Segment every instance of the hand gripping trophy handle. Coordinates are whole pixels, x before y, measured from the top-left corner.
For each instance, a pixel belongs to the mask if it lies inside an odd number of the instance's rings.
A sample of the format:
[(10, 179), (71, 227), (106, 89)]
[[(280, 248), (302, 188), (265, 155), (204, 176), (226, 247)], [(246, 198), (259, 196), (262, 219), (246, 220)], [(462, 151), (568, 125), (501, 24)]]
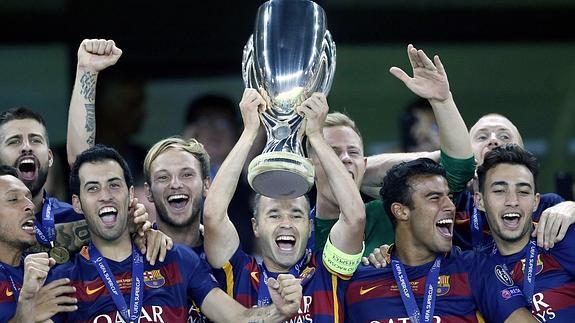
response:
[(242, 74), (246, 87), (257, 89), (265, 100), (269, 109), (260, 116), (266, 130), (267, 141), (263, 152), (250, 163), (248, 170), (248, 180), (253, 189), (264, 196), (283, 199), (296, 198), (308, 192), (314, 181), (314, 168), (310, 161), (303, 156), (302, 141), (305, 131), (302, 127), (303, 117), (294, 112), (294, 108), (300, 104), (314, 92), (329, 93), (335, 70), (335, 44), (326, 26), (325, 14), (322, 8), (308, 0), (272, 0), (263, 4), (258, 11), (255, 30), (244, 48), (242, 64)]

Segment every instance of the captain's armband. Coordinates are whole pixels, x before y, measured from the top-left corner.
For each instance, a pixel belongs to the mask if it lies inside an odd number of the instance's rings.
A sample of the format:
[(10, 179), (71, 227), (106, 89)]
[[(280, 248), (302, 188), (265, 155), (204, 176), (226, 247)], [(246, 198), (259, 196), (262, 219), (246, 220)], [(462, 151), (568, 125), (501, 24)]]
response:
[(329, 236), (324, 247), (322, 258), (324, 264), (328, 270), (336, 274), (344, 276), (351, 276), (355, 271), (361, 260), (365, 246), (363, 243), (362, 249), (358, 254), (352, 255), (347, 254), (336, 248), (331, 242)]

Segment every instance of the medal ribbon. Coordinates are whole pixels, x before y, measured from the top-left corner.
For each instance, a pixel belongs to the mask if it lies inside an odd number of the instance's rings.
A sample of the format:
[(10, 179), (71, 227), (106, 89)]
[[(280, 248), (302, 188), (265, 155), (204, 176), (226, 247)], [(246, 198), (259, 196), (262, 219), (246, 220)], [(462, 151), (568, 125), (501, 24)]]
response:
[(472, 241), (472, 247), (475, 248), (480, 247), (483, 242), (483, 231), (482, 233), (483, 225), (483, 221), (478, 209), (475, 207), (473, 207), (473, 211), (471, 215), (470, 224), (471, 235)]
[[(258, 307), (263, 307), (271, 304), (271, 297), (269, 291), (267, 287), (267, 281), (270, 275), (270, 273), (267, 269), (264, 262), (262, 262), (261, 270), (262, 277), (260, 277), (259, 287), (258, 292)], [(289, 273), (296, 277), (300, 277), (302, 272), (305, 267), (308, 258), (312, 250), (306, 249), (303, 256), (295, 265), (290, 268)]]
[(8, 277), (10, 281), (12, 288), (14, 297), (17, 302), (19, 298), (19, 292), (20, 292), (16, 285), (16, 284), (10, 272), (5, 268), (3, 264), (0, 263), (0, 270), (2, 270)]
[(396, 282), (405, 308), (412, 323), (428, 322), (432, 322), (433, 318), (438, 281), (441, 262), (441, 258), (438, 256), (435, 260), (427, 276), (423, 301), (423, 321), (422, 319), (422, 315), (417, 306), (413, 292), (403, 265), (394, 255), (391, 259), (391, 264), (394, 276)]
[[(525, 249), (524, 256), (524, 266), (523, 289), (522, 291), (525, 296), (528, 303), (532, 304), (533, 300), (535, 279), (536, 277), (536, 272), (538, 253), (538, 248), (535, 239), (530, 239), (529, 243)], [(509, 273), (509, 271), (506, 265), (505, 261), (495, 245), (494, 245), (492, 253), (495, 257), (496, 262), (503, 265)]]
[(141, 312), (143, 304), (143, 292), (144, 288), (143, 281), (143, 257), (139, 252), (136, 247), (132, 245), (132, 282), (130, 303), (130, 307), (128, 307), (114, 276), (108, 265), (106, 260), (92, 243), (90, 244), (89, 251), (90, 261), (95, 265), (99, 275), (106, 287), (124, 321), (129, 322), (138, 322)]
[(42, 215), (39, 223), (35, 224), (36, 237), (39, 242), (44, 245), (49, 245), (53, 247), (56, 236), (55, 224), (54, 215), (52, 211), (53, 199), (47, 196), (47, 195), (44, 191), (44, 201), (42, 209)]

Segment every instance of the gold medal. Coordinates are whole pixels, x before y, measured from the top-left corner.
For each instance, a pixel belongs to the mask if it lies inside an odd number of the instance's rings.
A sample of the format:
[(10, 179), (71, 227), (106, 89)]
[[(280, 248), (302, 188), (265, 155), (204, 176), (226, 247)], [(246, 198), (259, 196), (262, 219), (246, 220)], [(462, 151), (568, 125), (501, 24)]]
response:
[(51, 249), (49, 253), (50, 257), (54, 259), (55, 260), (57, 264), (62, 264), (68, 261), (70, 257), (69, 252), (63, 247), (55, 247)]

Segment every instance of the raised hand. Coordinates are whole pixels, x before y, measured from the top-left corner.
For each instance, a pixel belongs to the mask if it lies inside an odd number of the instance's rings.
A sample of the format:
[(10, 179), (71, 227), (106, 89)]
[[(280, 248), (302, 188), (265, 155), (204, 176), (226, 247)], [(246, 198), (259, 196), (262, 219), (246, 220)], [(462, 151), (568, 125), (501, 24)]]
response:
[(550, 207), (543, 211), (536, 226), (536, 228), (532, 233), (532, 237), (536, 237), (538, 246), (547, 250), (553, 248), (555, 244), (563, 239), (568, 229), (575, 221), (575, 202), (570, 201), (566, 201)]
[(36, 299), (36, 303), (35, 310), (36, 308), (35, 322), (43, 322), (48, 320), (57, 313), (68, 312), (72, 312), (77, 310), (77, 299), (70, 295), (76, 292), (75, 287), (69, 285), (70, 281), (68, 278), (63, 278), (54, 281), (42, 287), (37, 294)]
[(301, 105), (296, 107), (295, 110), (296, 112), (305, 117), (305, 132), (308, 137), (312, 136), (317, 135), (323, 136), (322, 131), (323, 127), (329, 108), (326, 97), (323, 93), (317, 92), (312, 94), (312, 96), (304, 101)]
[(417, 50), (413, 45), (409, 44), (407, 48), (408, 55), (413, 71), (413, 78), (401, 69), (397, 67), (391, 67), (390, 72), (399, 79), (414, 93), (421, 97), (429, 100), (444, 101), (450, 98), (450, 92), (448, 78), (445, 70), (438, 55), (434, 55), (433, 63), (423, 50)]
[(244, 125), (245, 130), (258, 130), (260, 125), (260, 120), (259, 115), (267, 109), (266, 103), (262, 96), (254, 89), (250, 88), (245, 88), (242, 98), (239, 104)]
[(24, 274), (22, 287), (20, 293), (20, 299), (25, 300), (29, 300), (33, 299), (44, 284), (49, 272), (50, 268), (55, 265), (55, 260), (49, 257), (49, 255), (45, 252), (27, 255), (24, 261)]
[(78, 51), (78, 68), (87, 70), (93, 72), (99, 72), (110, 66), (115, 65), (122, 54), (122, 50), (118, 48), (113, 40), (95, 39), (84, 39), (80, 45)]
[(279, 274), (277, 279), (271, 278), (268, 279), (267, 284), (273, 304), (280, 313), (286, 317), (291, 317), (297, 314), (301, 304), (302, 294), (302, 287), (299, 279), (296, 279), (292, 274)]

